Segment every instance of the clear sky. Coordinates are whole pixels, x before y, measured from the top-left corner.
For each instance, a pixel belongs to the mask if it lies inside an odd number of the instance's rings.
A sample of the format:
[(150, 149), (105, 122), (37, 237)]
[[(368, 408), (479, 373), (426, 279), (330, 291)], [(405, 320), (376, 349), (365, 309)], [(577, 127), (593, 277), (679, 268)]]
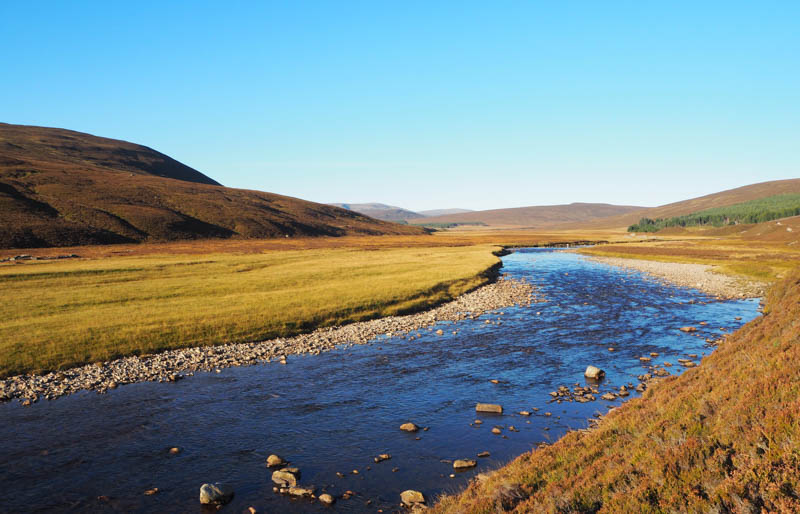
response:
[(383, 202), (417, 210), (456, 207), (479, 209), (585, 201), (640, 205), (656, 205), (760, 181), (800, 176), (800, 1), (716, 2), (579, 1), (474, 2), (390, 1), (130, 2), (0, 1), (0, 121), (67, 128), (149, 145), (230, 186), (264, 190), (321, 202)]

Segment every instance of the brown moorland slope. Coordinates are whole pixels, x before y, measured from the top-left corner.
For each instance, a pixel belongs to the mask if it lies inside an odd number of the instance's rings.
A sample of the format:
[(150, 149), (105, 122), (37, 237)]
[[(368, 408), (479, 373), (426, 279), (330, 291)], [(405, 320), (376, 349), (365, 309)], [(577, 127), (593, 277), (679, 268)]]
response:
[(634, 211), (640, 211), (644, 207), (628, 206), (622, 206), (599, 203), (573, 203), (565, 205), (536, 206), (478, 211), (410, 220), (409, 223), (421, 224), (460, 223), (482, 223), (489, 226), (514, 226), (532, 228), (541, 228), (569, 222), (574, 223), (583, 223), (600, 218), (619, 215)]
[(595, 430), (571, 432), (555, 443), (523, 455), (483, 480), (474, 481), (462, 494), (443, 498), (433, 512), (728, 512), (800, 512), (800, 338), (800, 270), (794, 271), (771, 289), (766, 313), (727, 338), (715, 352), (703, 359), (701, 366), (669, 378), (609, 413)]
[(0, 248), (24, 248), (211, 238), (267, 238), (291, 236), (396, 235), (424, 234), (422, 229), (372, 219), (355, 212), (266, 192), (226, 188), (199, 172), (147, 147), (63, 129), (0, 124)]
[(595, 229), (626, 228), (645, 217), (654, 219), (685, 215), (711, 208), (722, 207), (787, 193), (800, 193), (800, 179), (788, 179), (775, 181), (762, 182), (665, 205), (626, 213), (616, 216), (590, 221), (579, 225), (570, 222), (557, 228), (574, 228)]

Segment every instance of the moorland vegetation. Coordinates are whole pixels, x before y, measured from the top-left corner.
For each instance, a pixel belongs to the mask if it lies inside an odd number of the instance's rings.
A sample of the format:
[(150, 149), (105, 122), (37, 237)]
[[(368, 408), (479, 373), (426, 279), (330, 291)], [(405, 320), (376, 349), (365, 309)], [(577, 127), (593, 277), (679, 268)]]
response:
[(798, 215), (800, 214), (800, 194), (782, 194), (727, 206), (707, 209), (685, 215), (653, 219), (645, 217), (640, 219), (639, 222), (628, 227), (628, 232), (657, 232), (665, 228), (674, 227), (687, 227), (708, 226), (721, 227), (726, 225), (755, 224)]

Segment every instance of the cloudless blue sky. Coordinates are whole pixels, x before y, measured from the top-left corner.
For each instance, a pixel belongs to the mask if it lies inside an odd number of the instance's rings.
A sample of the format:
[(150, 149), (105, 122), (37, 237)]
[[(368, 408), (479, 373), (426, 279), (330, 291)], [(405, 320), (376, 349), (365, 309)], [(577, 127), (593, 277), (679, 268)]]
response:
[(755, 182), (800, 177), (800, 2), (670, 2), (612, 1), (445, 2), (415, 1), (111, 2), (0, 1), (0, 121), (67, 128), (149, 145), (230, 186), (264, 190), (321, 202), (383, 202), (415, 209), (462, 207), (478, 209), (585, 201), (653, 206)]

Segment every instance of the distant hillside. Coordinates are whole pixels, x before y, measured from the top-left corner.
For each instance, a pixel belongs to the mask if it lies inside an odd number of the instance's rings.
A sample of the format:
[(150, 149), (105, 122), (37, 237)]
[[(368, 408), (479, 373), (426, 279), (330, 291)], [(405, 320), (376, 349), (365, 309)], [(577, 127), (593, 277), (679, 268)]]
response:
[(540, 228), (566, 222), (583, 222), (605, 217), (618, 215), (634, 211), (641, 211), (643, 207), (623, 206), (595, 203), (573, 203), (565, 205), (537, 206), (479, 211), (424, 218), (424, 220), (416, 220), (412, 223), (434, 223), (438, 224), (455, 223), (481, 223), (491, 226), (514, 226)]
[(445, 216), (447, 215), (474, 212), (473, 210), (467, 209), (453, 208), (451, 209), (438, 209), (430, 210), (418, 211), (418, 213), (428, 217)]
[(722, 207), (716, 207), (695, 212), (690, 214), (665, 218), (643, 218), (637, 223), (628, 228), (628, 232), (656, 232), (667, 228), (678, 227), (690, 227), (707, 226), (720, 227), (733, 225), (762, 223), (778, 219), (800, 215), (800, 194), (794, 194), (790, 193), (766, 197)]
[(292, 236), (335, 236), (353, 234), (422, 234), (423, 229), (374, 220), (355, 212), (270, 193), (227, 188), (199, 172), (147, 147), (62, 129), (0, 124), (0, 248), (62, 246), (220, 237), (261, 238)]
[(387, 221), (398, 222), (425, 217), (425, 215), (398, 207), (379, 203), (358, 203), (354, 204), (348, 203), (332, 203), (331, 205), (360, 213), (373, 218)]
[(682, 216), (713, 208), (726, 207), (778, 195), (793, 194), (800, 194), (800, 179), (788, 179), (758, 183), (707, 195), (658, 207), (645, 209), (587, 223), (566, 225), (562, 228), (583, 228), (602, 229), (621, 228), (626, 229), (630, 226), (637, 223), (643, 218), (658, 219)]

